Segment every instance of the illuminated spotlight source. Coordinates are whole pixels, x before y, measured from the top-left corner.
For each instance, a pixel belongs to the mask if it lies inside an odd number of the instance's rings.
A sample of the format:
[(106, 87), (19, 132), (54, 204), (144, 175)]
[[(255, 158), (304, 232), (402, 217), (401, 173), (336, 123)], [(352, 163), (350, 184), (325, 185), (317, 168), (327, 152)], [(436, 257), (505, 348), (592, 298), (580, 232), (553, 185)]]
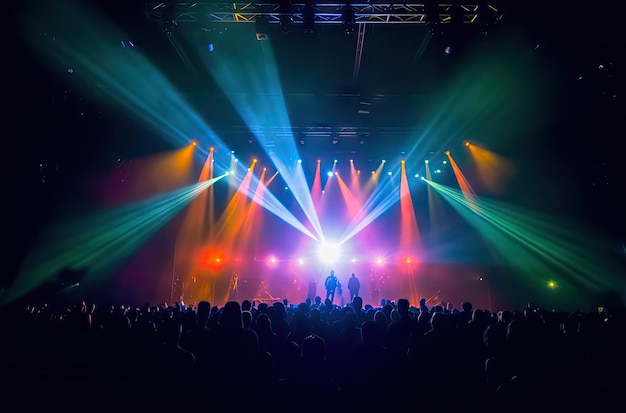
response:
[(548, 287), (552, 289), (555, 289), (557, 286), (556, 282), (552, 280), (550, 280), (547, 284)]
[(443, 162), (442, 162), (444, 165), (447, 164), (447, 160), (443, 160)]
[(412, 262), (411, 258), (406, 258), (405, 262), (407, 263), (405, 264), (411, 264)]
[(337, 159), (334, 159), (333, 163), (337, 163)]
[(338, 245), (326, 243), (321, 243), (318, 249), (318, 255), (320, 259), (324, 262), (329, 263), (334, 263), (338, 260), (340, 253), (340, 248)]
[(386, 174), (388, 174), (388, 176), (392, 176), (392, 172), (390, 171)]
[(298, 164), (301, 164), (302, 162), (301, 158), (300, 160), (299, 158), (297, 161)]
[(333, 176), (333, 172), (332, 171), (328, 171), (327, 174), (328, 177), (332, 177)]
[(419, 174), (417, 172), (414, 176), (415, 178), (419, 178)]
[(427, 159), (423, 162), (426, 164), (430, 163), (429, 162), (429, 160)]
[(401, 164), (405, 164), (405, 160), (401, 160)]
[(425, 180), (425, 178), (423, 177), (419, 178), (422, 180)]
[(267, 262), (270, 264), (275, 264), (277, 262), (277, 258), (274, 256), (269, 256)]
[(384, 263), (384, 259), (381, 257), (380, 257), (376, 259), (376, 263), (380, 265), (382, 265)]
[(238, 162), (238, 158), (236, 158), (235, 157), (234, 162)]
[(257, 158), (253, 159), (253, 163), (257, 163), (257, 159), (255, 159)]
[(372, 175), (375, 175), (376, 172), (373, 170), (371, 172)]
[(354, 263), (357, 261), (356, 258), (352, 258), (351, 262)]
[(234, 175), (235, 174), (235, 170), (230, 170), (229, 173), (230, 175)]
[(445, 155), (450, 155), (450, 151), (445, 151)]
[(225, 176), (229, 176), (230, 175), (230, 171), (226, 171), (224, 174)]
[(469, 147), (470, 146), (470, 142), (468, 141), (466, 141), (465, 144), (466, 147)]
[(386, 163), (386, 159), (385, 161), (384, 159), (380, 162), (385, 163)]
[(335, 170), (334, 175), (338, 176), (340, 174), (338, 173), (340, 172), (336, 171)]
[(236, 152), (233, 150), (231, 150), (231, 154), (234, 154)]
[(349, 162), (352, 163), (353, 163), (353, 159), (350, 159)]
[(209, 149), (212, 153), (214, 151), (214, 147), (210, 147)]
[(300, 265), (304, 265), (304, 261), (305, 262), (303, 258), (298, 258), (297, 262), (299, 266)]

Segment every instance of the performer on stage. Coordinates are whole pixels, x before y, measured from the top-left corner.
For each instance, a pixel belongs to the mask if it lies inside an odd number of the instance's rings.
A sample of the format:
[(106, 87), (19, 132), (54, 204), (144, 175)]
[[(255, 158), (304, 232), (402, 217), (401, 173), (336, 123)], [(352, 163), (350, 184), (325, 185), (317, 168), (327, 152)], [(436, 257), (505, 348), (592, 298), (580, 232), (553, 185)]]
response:
[(353, 302), (352, 301), (355, 296), (359, 296), (360, 284), (360, 280), (356, 277), (355, 273), (352, 273), (350, 278), (348, 282), (348, 289), (350, 293), (350, 302)]
[(331, 303), (333, 302), (336, 288), (337, 286), (338, 280), (335, 274), (334, 270), (331, 270), (329, 275), (326, 277), (325, 284), (324, 283), (326, 290), (326, 299), (330, 299)]

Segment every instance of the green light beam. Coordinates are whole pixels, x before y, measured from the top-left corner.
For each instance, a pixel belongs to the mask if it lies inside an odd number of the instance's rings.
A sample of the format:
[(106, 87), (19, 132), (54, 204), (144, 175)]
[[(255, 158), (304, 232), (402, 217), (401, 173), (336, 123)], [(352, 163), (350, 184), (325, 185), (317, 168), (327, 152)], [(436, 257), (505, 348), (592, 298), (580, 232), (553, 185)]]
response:
[(121, 47), (119, 41), (128, 37), (105, 19), (73, 1), (61, 0), (52, 2), (37, 3), (36, 12), (24, 16), (25, 36), (40, 55), (47, 57), (46, 63), (78, 86), (84, 85), (96, 88), (96, 97), (111, 105), (123, 108), (146, 122), (158, 134), (176, 146), (186, 146), (191, 141), (190, 137), (204, 136), (219, 141), (218, 137), (161, 73), (140, 53), (139, 47), (130, 49)]
[(218, 177), (188, 186), (169, 193), (111, 210), (99, 212), (51, 227), (43, 234), (38, 246), (27, 256), (15, 282), (4, 297), (3, 303), (11, 302), (24, 296), (45, 283), (67, 268), (85, 270), (88, 275), (100, 274), (120, 263), (127, 258), (201, 192), (225, 176)]
[(525, 275), (539, 275), (549, 278), (556, 272), (569, 282), (597, 293), (616, 290), (620, 283), (619, 276), (622, 272), (616, 263), (608, 259), (600, 262), (600, 258), (605, 258), (608, 250), (604, 242), (594, 236), (589, 236), (591, 232), (564, 220), (504, 203), (477, 197), (473, 200), (466, 199), (461, 191), (426, 180), (446, 200), (502, 254), (503, 258), (512, 264)]

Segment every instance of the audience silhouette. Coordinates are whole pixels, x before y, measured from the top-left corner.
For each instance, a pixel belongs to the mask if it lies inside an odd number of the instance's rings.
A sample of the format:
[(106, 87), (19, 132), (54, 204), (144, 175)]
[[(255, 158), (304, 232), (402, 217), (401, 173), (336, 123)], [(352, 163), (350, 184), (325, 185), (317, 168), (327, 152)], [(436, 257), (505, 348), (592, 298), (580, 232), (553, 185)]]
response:
[(56, 308), (46, 304), (3, 307), (0, 322), (6, 334), (0, 342), (0, 366), (5, 378), (0, 395), (5, 411), (94, 411), (99, 412), (160, 409), (199, 410), (217, 406), (221, 409), (271, 411), (287, 406), (302, 412), (334, 409), (347, 412), (366, 411), (379, 407), (398, 410), (417, 403), (421, 410), (453, 411), (459, 409), (487, 412), (548, 411), (621, 411), (625, 403), (626, 366), (623, 307), (603, 311), (570, 313), (542, 310), (535, 305), (493, 313), (464, 301), (457, 310), (440, 304), (429, 308), (422, 302), (413, 307), (407, 298), (382, 302), (380, 307), (364, 306), (357, 295), (349, 305), (339, 306), (326, 299), (307, 300), (298, 305), (230, 301), (219, 307), (202, 300), (195, 306), (182, 304), (132, 307), (124, 306), (99, 307), (84, 301)]

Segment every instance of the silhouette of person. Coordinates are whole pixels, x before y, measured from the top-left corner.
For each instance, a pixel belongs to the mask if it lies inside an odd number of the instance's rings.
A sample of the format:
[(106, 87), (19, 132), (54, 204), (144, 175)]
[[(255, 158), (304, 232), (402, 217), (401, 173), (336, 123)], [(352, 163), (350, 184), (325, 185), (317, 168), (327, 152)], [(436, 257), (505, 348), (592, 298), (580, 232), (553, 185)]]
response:
[(355, 273), (352, 273), (350, 278), (348, 282), (348, 288), (350, 295), (350, 302), (353, 302), (352, 301), (355, 296), (359, 296), (360, 284), (360, 280), (356, 277)]
[(329, 275), (326, 278), (324, 286), (325, 286), (326, 290), (326, 299), (331, 301), (331, 304), (334, 300), (335, 290), (336, 290), (338, 281), (337, 277), (335, 275), (334, 270), (331, 270)]

